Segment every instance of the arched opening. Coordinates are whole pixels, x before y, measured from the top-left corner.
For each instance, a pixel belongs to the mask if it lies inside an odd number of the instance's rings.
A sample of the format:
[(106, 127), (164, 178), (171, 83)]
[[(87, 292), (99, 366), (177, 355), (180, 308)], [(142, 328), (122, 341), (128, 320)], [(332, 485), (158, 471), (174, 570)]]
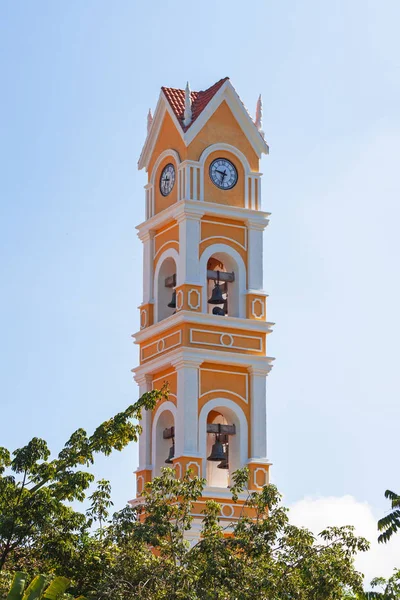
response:
[(161, 468), (166, 467), (172, 467), (172, 463), (166, 463), (166, 461), (169, 457), (172, 458), (171, 446), (174, 444), (174, 438), (170, 435), (174, 433), (174, 416), (170, 410), (166, 409), (159, 416), (156, 425), (154, 439), (153, 477), (161, 475)]
[(158, 272), (156, 284), (157, 291), (156, 306), (156, 320), (158, 322), (174, 314), (176, 307), (175, 289), (176, 283), (176, 275), (177, 269), (175, 260), (171, 257), (167, 257), (162, 263)]
[(225, 407), (218, 407), (208, 412), (206, 424), (207, 425), (206, 446), (206, 478), (208, 487), (214, 487), (227, 488), (230, 484), (231, 478), (231, 474), (241, 466), (240, 451), (240, 427), (239, 420), (233, 411)]
[[(207, 313), (222, 316), (226, 315), (236, 317), (240, 317), (240, 275), (237, 263), (228, 253), (222, 252), (217, 252), (208, 258), (207, 267)], [(220, 298), (221, 302), (217, 302)]]

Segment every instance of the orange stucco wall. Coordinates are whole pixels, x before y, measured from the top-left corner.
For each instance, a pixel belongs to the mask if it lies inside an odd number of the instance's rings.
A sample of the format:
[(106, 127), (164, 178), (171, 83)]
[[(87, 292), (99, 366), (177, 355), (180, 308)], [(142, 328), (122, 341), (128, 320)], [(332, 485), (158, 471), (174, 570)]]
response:
[(205, 149), (212, 144), (221, 142), (230, 144), (241, 151), (246, 157), (249, 162), (251, 170), (258, 171), (259, 167), (259, 160), (257, 155), (235, 118), (232, 112), (225, 101), (220, 105), (188, 147), (188, 159), (197, 161)]

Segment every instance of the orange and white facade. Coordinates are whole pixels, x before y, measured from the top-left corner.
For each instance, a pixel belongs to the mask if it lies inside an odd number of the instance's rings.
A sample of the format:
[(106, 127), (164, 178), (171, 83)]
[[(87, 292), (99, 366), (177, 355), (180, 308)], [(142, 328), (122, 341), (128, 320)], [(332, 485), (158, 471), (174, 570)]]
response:
[[(148, 116), (148, 134), (139, 161), (139, 168), (146, 170), (149, 179), (145, 187), (146, 220), (138, 226), (138, 235), (143, 244), (143, 301), (140, 307), (140, 331), (133, 336), (140, 349), (140, 365), (133, 371), (141, 394), (168, 382), (170, 393), (154, 410), (144, 415), (139, 446), (139, 466), (136, 472), (137, 494), (138, 499), (146, 482), (159, 474), (170, 451), (171, 441), (163, 436), (164, 431), (173, 429), (175, 446), (173, 464), (178, 477), (187, 469), (207, 480), (204, 498), (195, 507), (195, 513), (200, 516), (204, 499), (211, 498), (221, 502), (221, 517), (230, 520), (240, 513), (242, 503), (233, 504), (228, 489), (231, 472), (248, 465), (250, 472), (250, 489), (257, 490), (268, 482), (270, 465), (267, 455), (266, 379), (273, 359), (267, 357), (267, 338), (272, 326), (267, 320), (266, 297), (263, 281), (263, 232), (268, 223), (268, 214), (262, 210), (260, 156), (269, 151), (261, 129), (261, 101), (257, 106), (256, 121), (252, 120), (229, 80), (225, 78), (203, 92), (162, 88), (154, 116)], [(213, 423), (234, 426), (234, 434), (229, 436), (229, 469), (219, 469), (217, 463), (208, 460), (216, 435), (207, 431)], [(215, 306), (209, 303), (216, 281), (225, 272), (230, 278), (223, 288), (225, 301), (215, 315)], [(176, 294), (175, 306), (169, 307), (172, 297), (173, 290)]]

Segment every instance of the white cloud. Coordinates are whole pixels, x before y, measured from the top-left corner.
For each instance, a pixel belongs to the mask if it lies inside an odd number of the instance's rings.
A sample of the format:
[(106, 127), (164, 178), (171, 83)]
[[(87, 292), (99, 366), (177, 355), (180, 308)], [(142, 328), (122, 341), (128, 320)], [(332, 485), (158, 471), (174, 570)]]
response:
[(394, 536), (388, 544), (378, 544), (377, 539), (378, 534), (377, 529), (377, 517), (368, 503), (357, 501), (354, 497), (348, 495), (341, 497), (306, 498), (290, 506), (290, 523), (308, 528), (316, 535), (328, 526), (354, 525), (357, 534), (369, 540), (371, 544), (370, 550), (366, 553), (360, 553), (356, 559), (356, 568), (365, 575), (366, 586), (375, 577), (380, 576), (387, 577), (391, 575), (395, 567), (400, 568), (400, 534)]

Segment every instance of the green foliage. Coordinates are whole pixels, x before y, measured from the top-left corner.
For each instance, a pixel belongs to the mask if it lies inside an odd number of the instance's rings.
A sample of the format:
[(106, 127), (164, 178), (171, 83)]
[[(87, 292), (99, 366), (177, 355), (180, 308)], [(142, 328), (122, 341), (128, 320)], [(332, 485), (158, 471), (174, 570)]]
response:
[(82, 466), (88, 467), (94, 463), (96, 453), (108, 455), (114, 450), (121, 451), (130, 441), (137, 441), (141, 431), (140, 424), (132, 422), (134, 418), (140, 421), (143, 410), (152, 409), (160, 399), (168, 393), (166, 389), (145, 393), (136, 403), (99, 426), (90, 437), (82, 428), (75, 431), (56, 458), (51, 459), (50, 452), (45, 441), (35, 437), (25, 446), (10, 453), (6, 448), (0, 448), (0, 570), (26, 568), (30, 571), (39, 571), (43, 557), (52, 558), (61, 565), (63, 560), (71, 559), (78, 545), (93, 546), (88, 537), (88, 530), (93, 520), (99, 521), (101, 526), (111, 504), (107, 482), (101, 482), (98, 490), (91, 496), (92, 506), (89, 519), (64, 503), (84, 500), (88, 488), (93, 481), (93, 475), (86, 470), (81, 470)]
[[(24, 447), (12, 452), (0, 447), (0, 597), (7, 598), (1, 591), (10, 588), (9, 572), (48, 573), (54, 579), (48, 588), (48, 578), (36, 577), (25, 591), (27, 579), (24, 573), (16, 573), (8, 600), (87, 598), (91, 600), (204, 600), (249, 600), (255, 598), (270, 600), (338, 600), (362, 598), (362, 577), (354, 568), (353, 560), (356, 553), (368, 549), (366, 539), (355, 537), (352, 527), (326, 528), (317, 539), (308, 531), (290, 524), (287, 509), (281, 506), (279, 493), (273, 485), (266, 486), (258, 493), (247, 491), (248, 469), (242, 469), (233, 474), (232, 499), (243, 503), (241, 518), (231, 523), (220, 519), (221, 506), (213, 500), (204, 501), (203, 490), (206, 482), (187, 473), (178, 481), (173, 470), (163, 469), (162, 474), (146, 485), (141, 504), (127, 507), (111, 516), (111, 490), (108, 482), (101, 479), (89, 497), (90, 505), (85, 514), (73, 510), (68, 502), (83, 500), (94, 477), (86, 468), (93, 464), (97, 452), (106, 455), (123, 448), (131, 441), (136, 441), (142, 428), (131, 419), (140, 420), (142, 410), (152, 410), (168, 390), (145, 393), (136, 404), (102, 424), (90, 436), (80, 428), (74, 433), (56, 458), (52, 458), (45, 441), (35, 437)], [(193, 518), (193, 505), (203, 498), (203, 513)], [(193, 526), (199, 530), (198, 542), (191, 544), (187, 541)]]
[[(148, 599), (260, 599), (332, 600), (343, 597), (345, 587), (354, 593), (362, 591), (362, 576), (354, 570), (353, 559), (355, 553), (369, 548), (366, 540), (356, 537), (351, 527), (329, 528), (322, 532), (319, 541), (307, 530), (289, 524), (288, 511), (280, 506), (280, 496), (274, 486), (266, 486), (261, 493), (248, 493), (242, 516), (236, 523), (223, 524), (220, 520), (220, 506), (213, 500), (206, 502), (202, 518), (200, 540), (190, 548), (184, 536), (193, 525), (192, 504), (201, 496), (205, 481), (186, 475), (178, 481), (171, 469), (163, 469), (163, 474), (147, 485), (143, 495), (143, 505), (126, 509), (114, 515), (107, 528), (104, 542), (114, 549), (114, 558), (110, 561), (107, 573), (96, 588), (95, 599), (133, 600), (137, 598)], [(247, 468), (235, 473), (234, 498), (243, 497), (248, 477)]]
[(378, 530), (382, 532), (378, 538), (378, 542), (382, 543), (386, 543), (392, 536), (395, 533), (400, 529), (400, 496), (390, 490), (385, 490), (385, 497), (391, 500), (391, 507), (392, 511), (387, 515), (378, 521)]
[[(25, 590), (28, 577), (26, 573), (22, 572), (16, 572), (9, 592), (5, 600), (61, 600), (61, 598), (65, 598), (64, 594), (70, 586), (71, 581), (67, 578), (59, 576), (54, 578), (52, 582), (46, 588), (47, 580), (43, 575), (36, 576)], [(79, 600), (85, 600), (83, 596)]]
[[(345, 600), (400, 600), (400, 570), (396, 569), (391, 577), (387, 580), (381, 577), (378, 577), (372, 580), (370, 584), (374, 591), (361, 592), (355, 595), (349, 595), (342, 599)], [(375, 588), (380, 588), (380, 590), (376, 590)]]

